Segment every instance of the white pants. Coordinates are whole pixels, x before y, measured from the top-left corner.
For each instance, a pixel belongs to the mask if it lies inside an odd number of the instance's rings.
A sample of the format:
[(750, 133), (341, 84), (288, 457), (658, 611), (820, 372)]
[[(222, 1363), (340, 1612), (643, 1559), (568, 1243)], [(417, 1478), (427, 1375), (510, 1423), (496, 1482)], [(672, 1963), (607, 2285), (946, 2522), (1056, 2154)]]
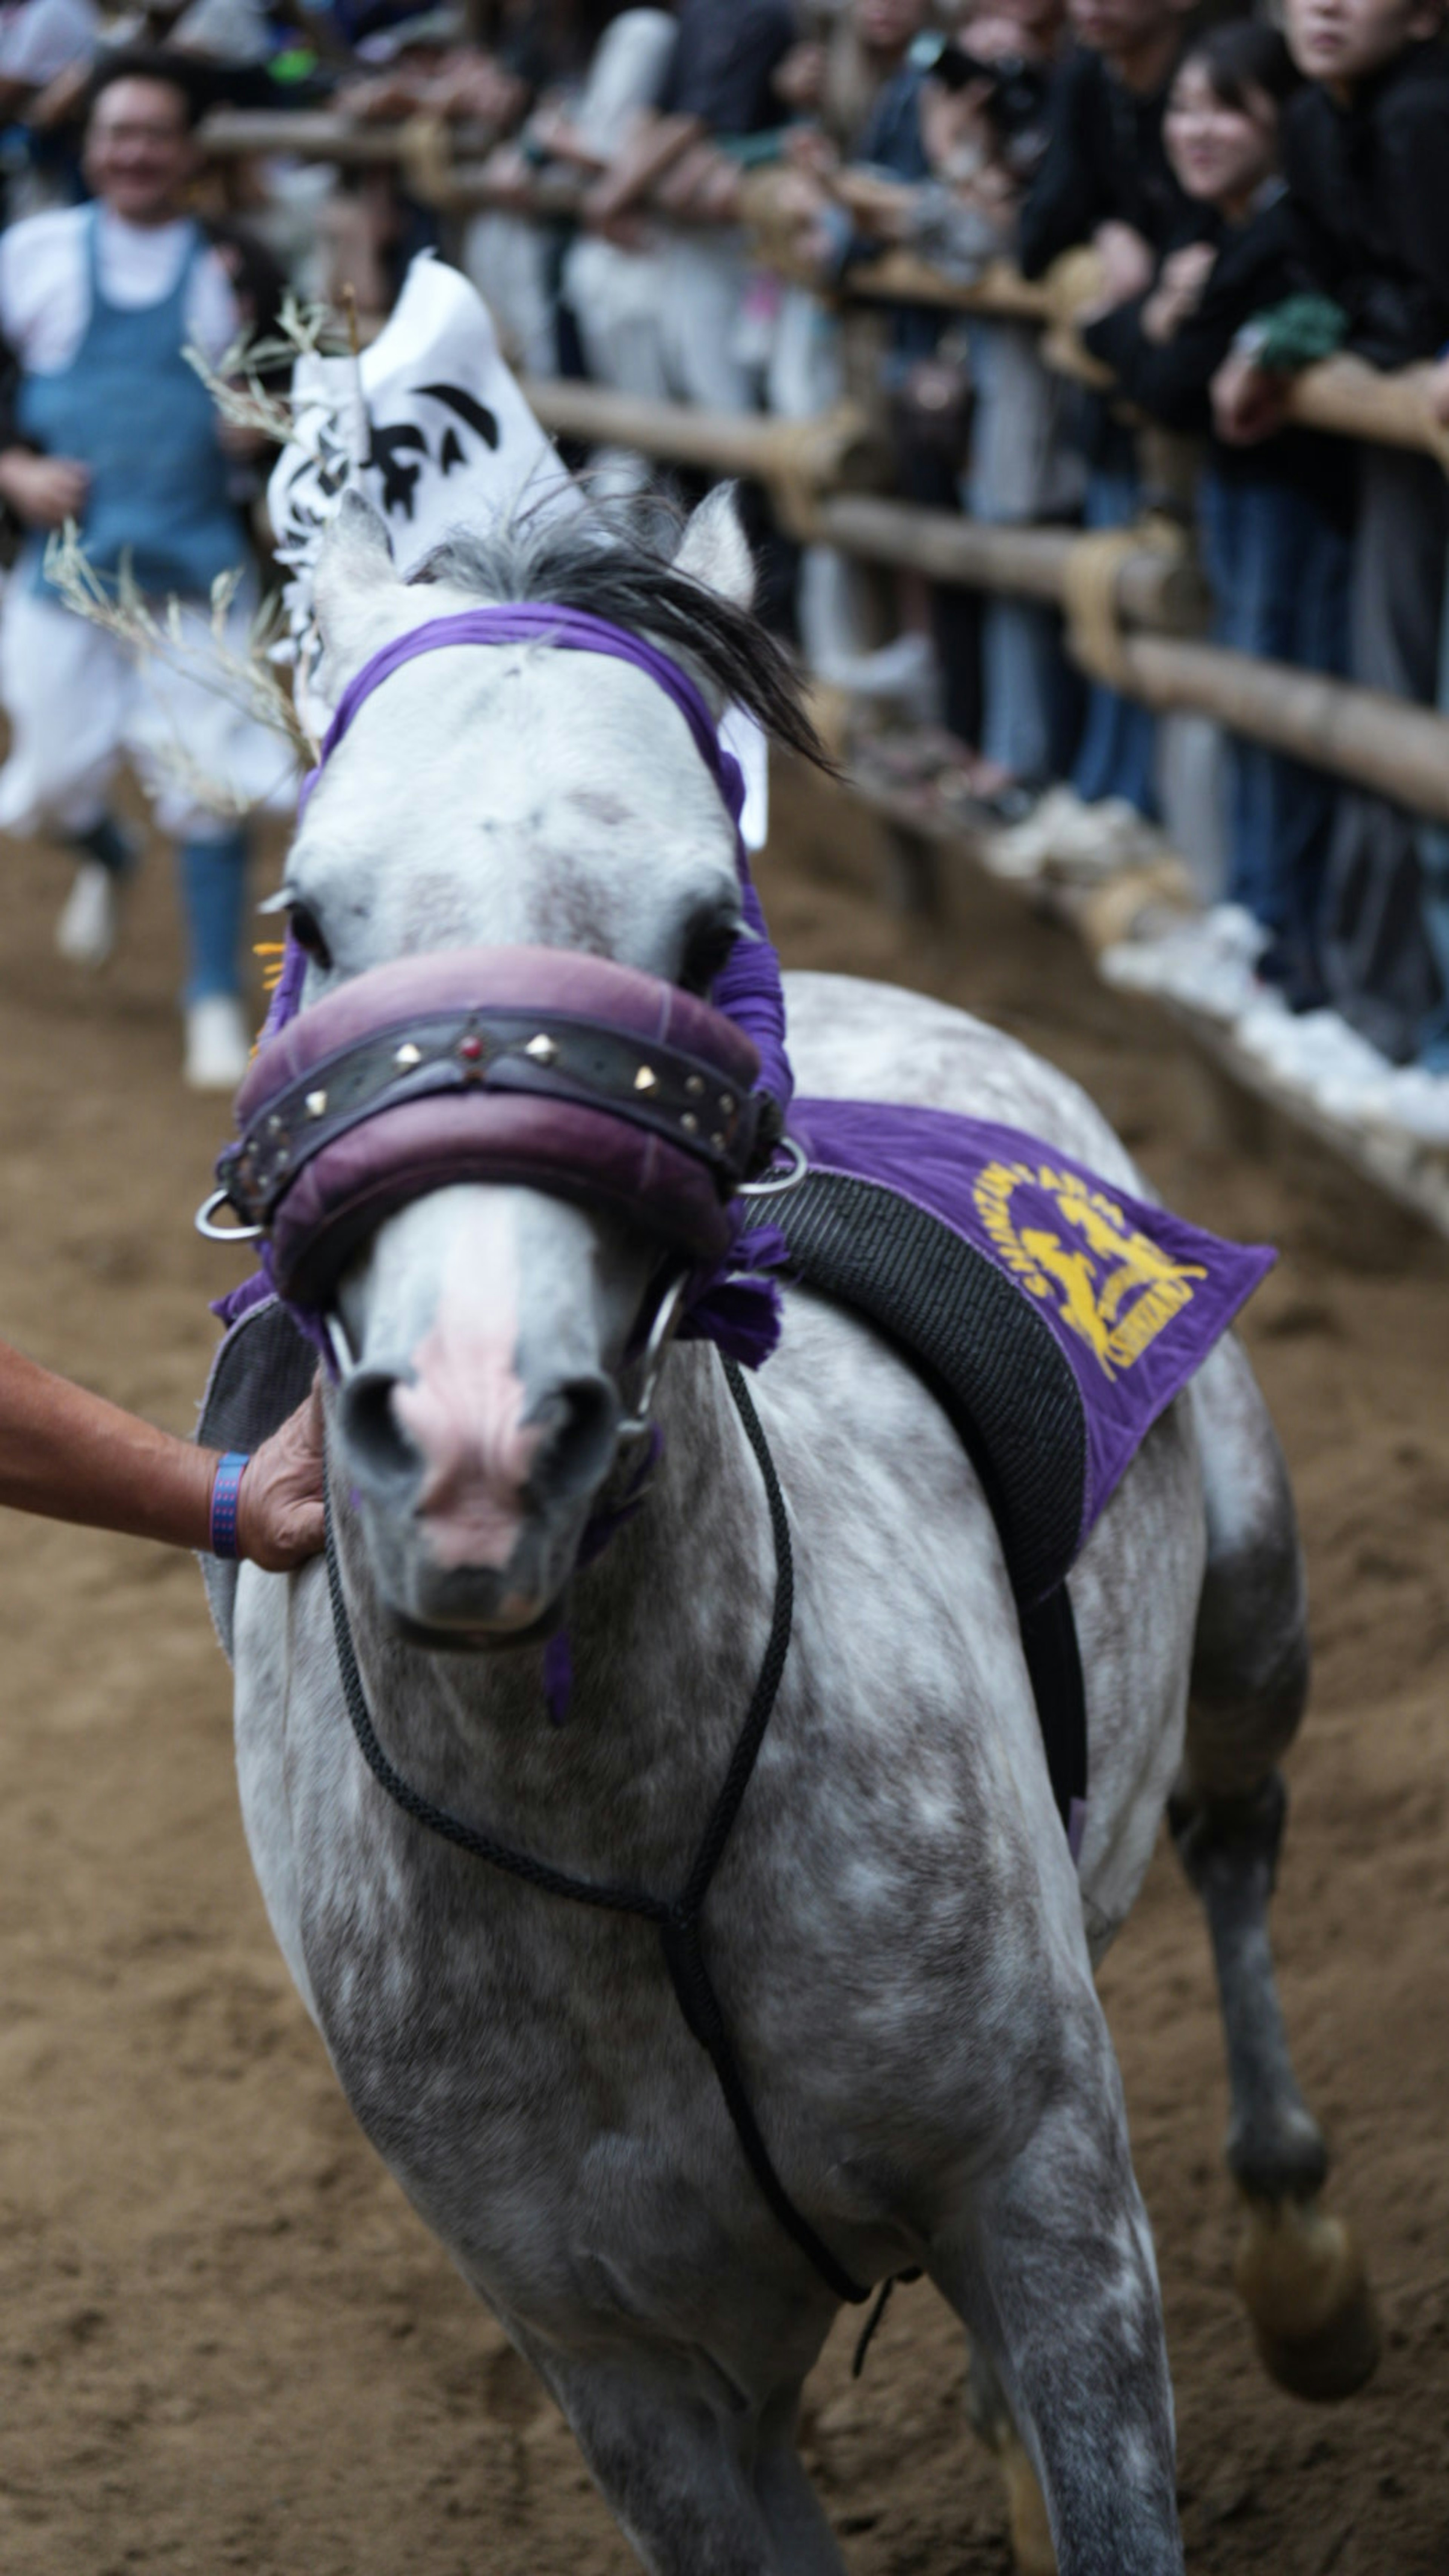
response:
[[(184, 662), (179, 669), (155, 654), (142, 657), (49, 596), (36, 596), (22, 571), (10, 579), (0, 610), (0, 698), (11, 724), (11, 754), (0, 773), (0, 830), (21, 834), (48, 830), (66, 837), (85, 832), (102, 819), (117, 771), (129, 758), (164, 833), (182, 840), (222, 839), (235, 831), (239, 816), (257, 806), (285, 812), (295, 800), (296, 764), (290, 745), (237, 706), (218, 686), (218, 656), (207, 608), (187, 605), (181, 609)], [(228, 613), (224, 637), (228, 652), (245, 661), (253, 603), (243, 594)]]
[(461, 266), (490, 309), (508, 362), (527, 375), (551, 379), (557, 372), (557, 301), (552, 282), (554, 247), (549, 230), (521, 216), (494, 212), (473, 217), (465, 233)]
[(676, 399), (727, 415), (756, 409), (756, 388), (751, 372), (739, 353), (742, 302), (750, 271), (745, 236), (732, 230), (711, 233), (680, 231), (666, 239), (661, 317), (665, 366)]

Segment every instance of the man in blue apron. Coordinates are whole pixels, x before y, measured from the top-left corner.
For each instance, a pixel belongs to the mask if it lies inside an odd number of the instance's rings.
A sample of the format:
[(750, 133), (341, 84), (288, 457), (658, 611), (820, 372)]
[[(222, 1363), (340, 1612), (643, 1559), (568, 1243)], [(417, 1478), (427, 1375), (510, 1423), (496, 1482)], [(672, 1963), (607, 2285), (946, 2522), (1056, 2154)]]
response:
[[(247, 850), (241, 818), (257, 803), (287, 804), (294, 779), (290, 752), (219, 688), (210, 606), (212, 583), (248, 560), (216, 409), (183, 351), (194, 344), (214, 363), (235, 338), (244, 315), (226, 256), (183, 211), (196, 164), (187, 73), (166, 58), (116, 57), (97, 76), (87, 130), (85, 164), (95, 203), (34, 216), (0, 237), (0, 334), (19, 366), (19, 383), (0, 456), (0, 494), (26, 531), (0, 617), (0, 696), (11, 722), (12, 754), (0, 776), (0, 831), (60, 833), (82, 860), (58, 933), (64, 954), (93, 965), (109, 954), (130, 850), (106, 803), (123, 758), (137, 769), (162, 829), (176, 838), (187, 937), (186, 1078), (198, 1088), (233, 1089), (249, 1050), (239, 977)], [(43, 574), (45, 536), (71, 518), (95, 572), (113, 580), (126, 564), (149, 597), (180, 601), (183, 644), (175, 658), (134, 653), (63, 606)], [(246, 586), (226, 622), (226, 651), (245, 661), (251, 603)]]

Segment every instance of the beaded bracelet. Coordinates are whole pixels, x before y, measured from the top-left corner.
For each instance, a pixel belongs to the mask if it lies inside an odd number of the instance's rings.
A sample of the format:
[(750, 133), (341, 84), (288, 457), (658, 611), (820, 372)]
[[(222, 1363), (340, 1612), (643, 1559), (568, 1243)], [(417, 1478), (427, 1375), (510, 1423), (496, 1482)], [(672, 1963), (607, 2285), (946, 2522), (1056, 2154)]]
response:
[(209, 1543), (211, 1554), (220, 1559), (234, 1559), (238, 1552), (237, 1538), (239, 1494), (243, 1475), (250, 1461), (250, 1453), (228, 1452), (221, 1457), (217, 1466), (211, 1491)]

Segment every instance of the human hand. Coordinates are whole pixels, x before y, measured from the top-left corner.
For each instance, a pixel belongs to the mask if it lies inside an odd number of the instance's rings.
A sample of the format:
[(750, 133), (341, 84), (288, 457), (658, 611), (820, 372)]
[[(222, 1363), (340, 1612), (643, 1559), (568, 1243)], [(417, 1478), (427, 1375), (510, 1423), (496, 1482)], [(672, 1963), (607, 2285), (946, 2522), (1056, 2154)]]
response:
[(1288, 412), (1292, 376), (1262, 368), (1251, 355), (1232, 351), (1213, 379), (1211, 390), (1215, 428), (1227, 444), (1251, 445), (1274, 434), (1282, 427)]
[(490, 211), (510, 209), (526, 211), (532, 202), (537, 178), (537, 170), (516, 142), (505, 142), (496, 146), (484, 159), (483, 173), (489, 193), (488, 200)]
[(840, 154), (831, 138), (818, 126), (802, 125), (788, 129), (783, 140), (782, 159), (787, 165), (826, 179), (840, 168)]
[(1007, 14), (985, 15), (970, 18), (966, 41), (971, 57), (978, 61), (996, 62), (1031, 54), (1033, 49), (1020, 22)]
[(776, 98), (794, 114), (804, 114), (817, 110), (823, 96), (826, 71), (826, 49), (819, 41), (806, 39), (793, 45), (778, 65), (771, 79), (771, 87)]
[(237, 1554), (269, 1571), (291, 1571), (323, 1548), (324, 1420), (319, 1376), (305, 1402), (253, 1454), (242, 1477), (237, 1507)]
[(60, 529), (67, 520), (79, 520), (84, 510), (90, 479), (88, 467), (76, 460), (45, 455), (17, 447), (0, 453), (0, 495), (26, 524), (45, 529)]
[(932, 173), (948, 181), (972, 177), (995, 155), (995, 138), (985, 111), (992, 92), (992, 83), (985, 80), (968, 81), (954, 91), (940, 81), (929, 79), (922, 86), (919, 114), (922, 144)]
[(405, 117), (417, 111), (421, 103), (423, 82), (419, 73), (400, 68), (350, 80), (341, 85), (335, 95), (335, 107), (345, 117), (360, 122), (387, 121)]
[(1160, 344), (1171, 340), (1185, 319), (1196, 310), (1216, 261), (1216, 250), (1208, 243), (1187, 245), (1164, 261), (1157, 285), (1143, 307), (1142, 326), (1147, 337)]
[(660, 211), (681, 220), (717, 220), (714, 210), (716, 201), (736, 179), (736, 169), (707, 141), (702, 140), (683, 152), (659, 178), (652, 193), (652, 203)]
[(1449, 427), (1449, 355), (1441, 356), (1424, 374), (1424, 394), (1433, 419), (1442, 427)]
[(1151, 283), (1155, 263), (1149, 245), (1131, 226), (1110, 220), (1097, 228), (1093, 245), (1103, 266), (1103, 309), (1126, 302), (1145, 292)]

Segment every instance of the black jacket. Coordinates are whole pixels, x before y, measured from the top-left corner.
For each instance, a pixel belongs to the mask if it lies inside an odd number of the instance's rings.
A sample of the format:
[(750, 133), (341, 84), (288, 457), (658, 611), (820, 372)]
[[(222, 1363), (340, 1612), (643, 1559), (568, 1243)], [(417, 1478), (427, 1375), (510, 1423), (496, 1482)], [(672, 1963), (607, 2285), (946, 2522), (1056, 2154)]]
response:
[(1314, 286), (1344, 306), (1349, 316), (1349, 346), (1379, 367), (1393, 367), (1438, 354), (1449, 340), (1449, 52), (1437, 41), (1408, 47), (1344, 108), (1315, 83), (1293, 100), (1283, 119), (1283, 159), (1295, 222), (1294, 249), (1302, 283)]
[[(1211, 434), (1211, 382), (1241, 326), (1301, 287), (1295, 214), (1283, 192), (1242, 224), (1229, 227), (1214, 217), (1219, 244), (1215, 264), (1195, 310), (1185, 317), (1172, 339), (1162, 344), (1147, 337), (1141, 325), (1146, 296), (1124, 303), (1086, 327), (1082, 336), (1091, 352), (1112, 368), (1123, 397), (1168, 429), (1187, 434)], [(1335, 517), (1347, 520), (1352, 500), (1352, 451), (1347, 442), (1291, 430), (1264, 444), (1245, 449), (1214, 442), (1213, 461), (1217, 472), (1235, 481), (1290, 481), (1311, 486)]]
[(1127, 90), (1095, 52), (1070, 53), (1058, 72), (1050, 109), (1045, 157), (1024, 201), (1019, 223), (1018, 256), (1025, 276), (1036, 279), (1064, 252), (1090, 241), (1099, 225), (1109, 220), (1130, 224), (1158, 251), (1204, 234), (1203, 211), (1185, 196), (1168, 166), (1161, 137), (1167, 87), (1146, 96)]

